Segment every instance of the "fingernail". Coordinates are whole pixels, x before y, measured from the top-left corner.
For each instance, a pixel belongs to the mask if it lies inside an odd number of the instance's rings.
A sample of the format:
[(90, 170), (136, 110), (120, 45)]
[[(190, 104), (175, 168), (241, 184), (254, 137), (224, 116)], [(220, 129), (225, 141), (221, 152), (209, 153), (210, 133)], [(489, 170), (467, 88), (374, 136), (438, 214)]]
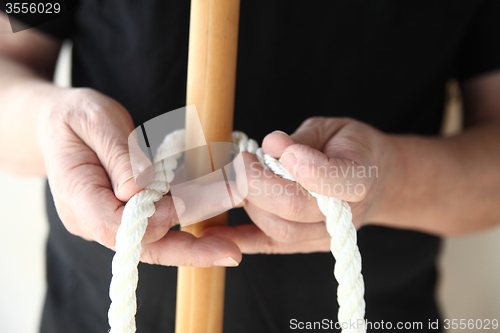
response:
[(176, 197), (172, 196), (172, 198), (177, 215), (179, 218), (184, 214), (185, 210), (185, 205), (183, 200), (178, 197)]
[(289, 152), (286, 152), (281, 156), (280, 161), (286, 168), (294, 167), (297, 163), (297, 159), (295, 155), (293, 153)]
[(122, 186), (128, 181), (133, 178), (135, 177), (133, 176), (131, 176), (127, 178), (121, 182), (117, 188), (117, 191), (119, 191)]
[(213, 266), (233, 267), (235, 267), (239, 265), (237, 261), (236, 261), (231, 257), (226, 257), (213, 261)]

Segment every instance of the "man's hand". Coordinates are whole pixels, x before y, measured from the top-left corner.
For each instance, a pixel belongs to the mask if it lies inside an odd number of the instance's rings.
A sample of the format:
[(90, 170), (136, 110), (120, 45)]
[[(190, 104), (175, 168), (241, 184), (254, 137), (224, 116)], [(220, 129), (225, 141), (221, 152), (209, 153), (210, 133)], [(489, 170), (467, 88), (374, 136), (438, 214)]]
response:
[[(126, 202), (142, 189), (135, 184), (131, 167), (128, 144), (128, 137), (135, 127), (128, 112), (116, 101), (90, 89), (56, 89), (53, 96), (48, 96), (40, 114), (37, 132), (38, 141), (44, 158), (47, 175), (58, 213), (68, 231), (89, 240), (94, 240), (107, 247), (113, 248), (116, 234)], [(141, 260), (150, 263), (165, 265), (209, 267), (215, 265), (234, 265), (241, 260), (241, 252), (232, 241), (219, 237), (209, 237), (197, 238), (186, 232), (168, 230), (179, 221), (170, 195), (156, 203), (156, 212), (150, 219), (143, 241), (143, 250)], [(182, 206), (181, 202), (176, 204), (177, 209)]]
[[(291, 137), (279, 131), (269, 134), (263, 141), (263, 152), (281, 160), (288, 172), (297, 180), (298, 184), (275, 176), (272, 172), (262, 169), (255, 156), (244, 153), (246, 179), (238, 178), (238, 184), (248, 183), (248, 192), (247, 201), (244, 207), (249, 216), (255, 224), (232, 227), (218, 227), (207, 230), (203, 235), (217, 235), (233, 239), (244, 253), (287, 253), (329, 251), (330, 237), (326, 229), (324, 218), (317, 205), (316, 199), (308, 194), (306, 190), (350, 202), (353, 214), (353, 221), (358, 229), (369, 222), (377, 219), (377, 215), (383, 208), (379, 199), (383, 196), (386, 200), (397, 193), (399, 189), (397, 185), (388, 183), (402, 170), (401, 161), (397, 159), (396, 148), (387, 136), (370, 126), (351, 119), (329, 118), (312, 118), (305, 121)], [(236, 166), (237, 170), (244, 166)]]
[[(90, 89), (59, 89), (49, 81), (52, 77), (61, 42), (32, 28), (15, 34), (0, 34), (0, 123), (4, 126), (0, 134), (0, 169), (24, 175), (47, 175), (58, 213), (66, 228), (72, 233), (89, 240), (94, 240), (112, 249), (120, 222), (125, 202), (142, 189), (135, 184), (130, 164), (128, 137), (135, 127), (128, 112), (116, 101)], [(232, 241), (218, 237), (196, 238), (188, 233), (168, 230), (178, 221), (171, 196), (166, 196), (156, 204), (156, 212), (150, 220), (143, 242), (142, 261), (164, 265), (209, 266), (216, 265), (233, 266), (241, 260), (241, 252)], [(0, 12), (0, 26), (10, 24), (8, 17)]]
[[(308, 119), (291, 137), (279, 132), (270, 133), (263, 141), (263, 151), (279, 159), (302, 187), (310, 191), (348, 201), (352, 209), (354, 223), (358, 229), (367, 223), (448, 236), (466, 234), (500, 224), (500, 144), (500, 70), (473, 78), (462, 85), (467, 127), (463, 133), (449, 138), (385, 134), (367, 125), (351, 119), (323, 118)], [(207, 229), (202, 235), (214, 235), (232, 238), (245, 253), (286, 253), (328, 251), (329, 237), (315, 200), (291, 182), (279, 178), (261, 168), (254, 156), (246, 154), (245, 159), (249, 192), (245, 208), (255, 224)]]

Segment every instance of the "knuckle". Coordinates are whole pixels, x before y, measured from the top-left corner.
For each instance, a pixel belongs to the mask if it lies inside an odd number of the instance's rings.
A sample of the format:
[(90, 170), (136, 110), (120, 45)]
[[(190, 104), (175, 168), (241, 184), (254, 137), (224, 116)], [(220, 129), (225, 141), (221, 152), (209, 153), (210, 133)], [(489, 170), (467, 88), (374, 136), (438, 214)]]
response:
[(159, 256), (157, 252), (152, 251), (150, 247), (142, 247), (141, 252), (141, 260), (142, 262), (154, 265), (160, 265), (160, 260)]
[(286, 191), (280, 191), (280, 193), (274, 197), (275, 199), (275, 207), (277, 207), (278, 215), (283, 218), (288, 219), (288, 218), (292, 219), (298, 215), (302, 209), (300, 201), (296, 195), (291, 195), (286, 193)]
[(99, 94), (98, 92), (92, 89), (88, 88), (77, 88), (72, 91), (73, 104), (81, 107), (75, 110), (83, 110), (90, 115), (94, 116), (98, 115), (101, 108), (98, 102), (97, 102)]
[(97, 91), (89, 88), (79, 88), (74, 90), (74, 101), (73, 105), (79, 106), (74, 110), (81, 112), (86, 117), (89, 124), (101, 124), (108, 122), (110, 118), (114, 117), (123, 108), (117, 102), (110, 98), (103, 95)]
[(109, 108), (96, 101), (90, 100), (86, 103), (85, 112), (87, 119), (88, 126), (98, 127), (107, 122), (110, 116), (109, 112)]
[(219, 249), (204, 242), (195, 242), (196, 244), (194, 250), (191, 255), (186, 255), (184, 259), (187, 261), (187, 266), (202, 267), (208, 267), (212, 266), (212, 262), (213, 262), (212, 258), (220, 258), (225, 256), (224, 252)]
[(54, 196), (54, 201), (59, 218), (67, 231), (72, 235), (84, 238), (84, 239), (89, 240), (89, 234), (85, 232), (85, 230), (81, 228), (81, 224), (76, 217), (72, 208), (70, 204), (60, 200), (55, 194)]
[(360, 178), (362, 179), (358, 179), (355, 186), (354, 191), (353, 201), (360, 201), (364, 200), (367, 196), (368, 191), (371, 185), (369, 180), (365, 178)]
[(342, 117), (338, 118), (333, 118), (337, 121), (341, 121), (347, 124), (348, 123), (357, 123), (359, 122), (355, 119), (350, 117)]
[[(109, 140), (112, 142), (107, 143), (105, 149), (108, 153), (106, 155), (108, 159), (109, 163), (108, 164), (112, 170), (118, 166), (128, 166), (129, 159), (129, 152), (128, 145), (118, 141), (117, 142), (117, 138)], [(126, 170), (121, 170), (122, 173)]]
[(196, 267), (200, 267), (204, 268), (213, 266), (211, 262), (209, 263), (206, 258), (205, 258), (200, 254), (199, 253), (191, 257), (185, 259), (187, 263), (187, 266)]
[(81, 230), (73, 223), (69, 223), (66, 221), (62, 221), (64, 226), (65, 226), (66, 230), (71, 234), (75, 236), (82, 236), (81, 234)]
[(327, 119), (326, 117), (314, 116), (309, 118), (304, 121), (303, 125), (309, 126), (310, 125), (322, 124)]
[[(357, 152), (358, 150), (356, 144), (356, 138), (352, 136), (341, 136), (343, 137), (339, 137), (335, 138), (335, 141), (330, 145), (334, 148), (329, 148), (337, 151), (342, 150), (342, 151)], [(348, 157), (346, 153), (344, 152), (343, 156)]]
[(258, 243), (259, 252), (263, 254), (276, 254), (275, 243), (272, 238), (268, 237), (264, 237), (266, 238), (261, 239)]
[(97, 225), (93, 234), (94, 238), (94, 240), (103, 245), (107, 247), (115, 246), (115, 242), (116, 232), (112, 231), (109, 227), (102, 223)]
[(72, 91), (76, 94), (81, 98), (90, 98), (96, 94), (97, 93), (94, 89), (86, 87), (83, 87), (79, 88), (74, 88)]
[(284, 221), (283, 221), (278, 222), (276, 221), (271, 224), (272, 228), (270, 232), (271, 233), (271, 237), (278, 242), (284, 243), (285, 242), (289, 242), (291, 239), (291, 228), (290, 224)]

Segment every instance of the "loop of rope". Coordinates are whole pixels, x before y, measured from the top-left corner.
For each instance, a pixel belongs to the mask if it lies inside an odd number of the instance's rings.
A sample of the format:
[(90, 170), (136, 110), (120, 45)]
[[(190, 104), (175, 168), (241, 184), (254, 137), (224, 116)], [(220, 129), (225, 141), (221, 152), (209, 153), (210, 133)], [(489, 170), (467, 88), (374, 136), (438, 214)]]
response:
[[(137, 309), (136, 298), (136, 291), (138, 280), (138, 271), (137, 267), (140, 260), (141, 248), (141, 241), (147, 228), (148, 220), (155, 212), (155, 202), (159, 201), (170, 189), (169, 185), (174, 177), (173, 171), (177, 166), (177, 159), (181, 157), (184, 146), (184, 130), (176, 130), (165, 137), (156, 154), (155, 175), (146, 189), (133, 196), (126, 205), (123, 213), (121, 222), (116, 235), (116, 251), (112, 264), (112, 276), (109, 293), (111, 301), (108, 316), (110, 328), (109, 333), (136, 333), (135, 315)], [(315, 193), (309, 192), (317, 201), (319, 208), (326, 218), (326, 226), (331, 238), (330, 249), (336, 261), (334, 269), (334, 275), (339, 285), (337, 297), (339, 306), (338, 321), (343, 333), (366, 333), (364, 322), (365, 307), (364, 294), (364, 284), (361, 272), (361, 258), (357, 242), (356, 230), (352, 222), (352, 215), (350, 207), (347, 202)], [(233, 142), (238, 145), (240, 152), (246, 151), (256, 155), (262, 167), (285, 179), (296, 182), (279, 161), (264, 153), (255, 140), (249, 139), (244, 133), (235, 131), (232, 135)]]

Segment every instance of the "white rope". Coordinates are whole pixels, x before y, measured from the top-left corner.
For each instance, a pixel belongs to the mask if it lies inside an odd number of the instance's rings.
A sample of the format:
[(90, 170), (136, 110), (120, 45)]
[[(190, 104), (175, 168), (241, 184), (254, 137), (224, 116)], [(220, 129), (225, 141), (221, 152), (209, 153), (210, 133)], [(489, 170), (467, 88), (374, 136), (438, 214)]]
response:
[[(184, 130), (177, 130), (166, 136), (163, 142), (158, 149), (156, 157), (155, 170), (155, 176), (146, 189), (133, 196), (126, 205), (116, 237), (116, 251), (112, 264), (112, 278), (110, 286), (110, 294), (111, 304), (108, 314), (110, 333), (132, 333), (136, 332), (135, 317), (137, 306), (135, 293), (138, 281), (138, 273), (137, 266), (140, 260), (141, 248), (141, 241), (145, 233), (149, 217), (153, 215), (155, 211), (154, 203), (160, 200), (170, 189), (169, 184), (174, 178), (173, 170), (177, 167), (177, 160), (182, 154), (177, 151), (183, 151), (184, 143)], [(327, 229), (331, 237), (331, 252), (336, 260), (334, 275), (339, 284), (337, 297), (339, 306), (338, 321), (343, 333), (363, 333), (367, 331), (364, 322), (365, 306), (364, 295), (364, 284), (361, 272), (361, 258), (357, 243), (356, 230), (352, 222), (352, 214), (348, 202), (310, 192), (316, 199), (321, 212), (325, 215)], [(288, 180), (296, 182), (279, 161), (264, 153), (255, 140), (249, 139), (243, 132), (233, 132), (232, 141), (239, 146), (239, 151), (246, 151), (256, 155), (263, 168), (270, 170), (277, 175)]]

